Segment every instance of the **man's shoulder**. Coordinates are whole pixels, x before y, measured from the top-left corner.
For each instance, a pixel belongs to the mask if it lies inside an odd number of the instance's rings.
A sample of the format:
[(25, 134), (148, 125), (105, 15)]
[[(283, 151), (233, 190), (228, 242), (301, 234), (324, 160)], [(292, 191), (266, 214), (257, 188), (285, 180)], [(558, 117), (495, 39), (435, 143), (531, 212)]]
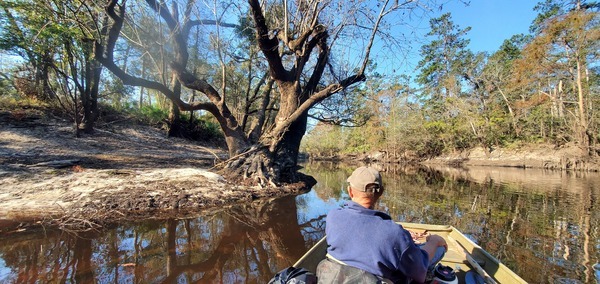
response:
[(327, 217), (328, 219), (333, 218), (358, 218), (360, 219), (365, 218), (373, 221), (378, 219), (384, 221), (389, 221), (393, 222), (390, 216), (384, 212), (365, 208), (359, 205), (355, 206), (352, 204), (346, 204), (345, 206), (338, 208), (333, 209), (328, 212)]
[(352, 211), (347, 208), (341, 207), (340, 208), (336, 208), (329, 211), (326, 218), (329, 219), (334, 219), (350, 215)]

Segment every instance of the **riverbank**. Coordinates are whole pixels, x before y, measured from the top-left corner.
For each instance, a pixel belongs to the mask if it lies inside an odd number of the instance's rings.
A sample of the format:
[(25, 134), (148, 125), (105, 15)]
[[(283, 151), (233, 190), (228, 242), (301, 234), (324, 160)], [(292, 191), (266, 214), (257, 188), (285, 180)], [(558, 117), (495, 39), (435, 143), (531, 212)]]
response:
[(421, 158), (408, 152), (399, 157), (389, 157), (387, 153), (378, 151), (359, 155), (337, 155), (326, 157), (308, 157), (313, 161), (327, 161), (348, 163), (352, 164), (357, 162), (364, 163), (409, 164), (414, 164), (459, 167), (499, 167), (522, 168), (594, 172), (600, 172), (600, 157), (593, 157), (586, 155), (586, 151), (574, 144), (568, 144), (557, 146), (545, 143), (525, 144), (504, 148), (498, 147), (488, 151), (481, 147), (450, 153), (426, 159)]
[[(35, 221), (45, 224), (78, 227), (93, 227), (105, 222), (136, 218), (163, 218), (186, 215), (202, 210), (249, 202), (256, 199), (300, 193), (303, 189), (298, 185), (292, 185), (285, 188), (265, 188), (234, 184), (217, 174), (213, 166), (227, 158), (226, 152), (220, 148), (180, 138), (166, 138), (164, 130), (126, 120), (100, 122), (94, 134), (75, 138), (72, 123), (43, 111), (14, 111), (0, 110), (0, 205), (0, 224)], [(8, 227), (0, 225), (0, 233)]]
[(596, 172), (600, 171), (600, 160), (596, 157), (592, 157), (585, 155), (585, 151), (576, 145), (572, 144), (567, 144), (559, 147), (548, 144), (528, 144), (517, 147), (507, 148), (497, 148), (487, 152), (481, 147), (444, 155), (423, 161), (422, 164), (441, 164), (465, 167), (480, 166), (531, 168), (559, 170), (585, 171)]

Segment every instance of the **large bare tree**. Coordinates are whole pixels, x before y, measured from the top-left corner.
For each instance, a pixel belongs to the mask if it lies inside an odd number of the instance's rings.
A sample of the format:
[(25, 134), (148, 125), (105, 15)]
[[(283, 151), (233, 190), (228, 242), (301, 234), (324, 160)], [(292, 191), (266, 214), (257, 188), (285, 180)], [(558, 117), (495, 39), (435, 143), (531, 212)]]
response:
[[(419, 11), (425, 11), (435, 1), (380, 1), (370, 4), (365, 1), (308, 0), (258, 1), (218, 3), (198, 3), (194, 0), (184, 2), (170, 1), (171, 5), (159, 0), (129, 1), (108, 0), (102, 25), (103, 37), (96, 44), (96, 59), (126, 84), (157, 90), (170, 99), (182, 111), (202, 110), (208, 112), (217, 120), (225, 136), (230, 158), (223, 166), (224, 173), (231, 177), (240, 177), (264, 185), (278, 185), (303, 180), (297, 172), (297, 159), (301, 140), (306, 130), (309, 111), (334, 95), (350, 96), (349, 89), (366, 79), (366, 69), (371, 65), (373, 44), (400, 47), (401, 30), (392, 30)], [(115, 62), (115, 47), (123, 35), (123, 27), (131, 19), (126, 12), (143, 4), (152, 9), (160, 18), (160, 23), (168, 27), (172, 56), (171, 71), (185, 88), (204, 94), (204, 100), (192, 102), (182, 100), (178, 89), (128, 73)], [(199, 35), (214, 40), (221, 29), (234, 28), (243, 32), (237, 34), (240, 40), (249, 29), (254, 35), (246, 39), (247, 47), (259, 51), (253, 58), (255, 69), (262, 69), (266, 75), (260, 80), (252, 80), (254, 71), (248, 71), (248, 81), (233, 84), (247, 84), (245, 99), (231, 100), (237, 86), (231, 86), (231, 65), (242, 65), (241, 61), (223, 59), (224, 53), (235, 54), (237, 50), (227, 50), (224, 45), (216, 44), (221, 69), (202, 76), (188, 67), (190, 31), (198, 27), (212, 25), (216, 30)], [(214, 13), (210, 20), (200, 18), (207, 7), (233, 7), (242, 13), (234, 17), (230, 10)], [(240, 24), (225, 23), (224, 19), (239, 20)], [(254, 123), (246, 123), (250, 116)]]

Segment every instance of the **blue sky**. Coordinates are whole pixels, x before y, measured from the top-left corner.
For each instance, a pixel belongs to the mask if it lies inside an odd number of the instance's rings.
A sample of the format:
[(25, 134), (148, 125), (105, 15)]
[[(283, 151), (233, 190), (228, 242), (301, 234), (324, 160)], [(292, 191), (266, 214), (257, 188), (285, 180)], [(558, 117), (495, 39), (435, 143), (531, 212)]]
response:
[[(457, 1), (444, 5), (444, 12), (451, 12), (453, 21), (461, 28), (465, 28), (469, 26), (472, 28), (467, 37), (471, 39), (470, 48), (473, 52), (482, 51), (493, 52), (497, 50), (505, 39), (508, 39), (514, 35), (521, 33), (528, 34), (529, 27), (536, 16), (538, 12), (533, 11), (533, 7), (542, 0), (471, 0), (470, 5), (465, 7), (465, 5)], [(438, 17), (442, 13), (436, 13)]]
[[(462, 1), (456, 0), (450, 0), (442, 6), (442, 10), (436, 9), (426, 16), (415, 20), (410, 28), (422, 38), (412, 42), (409, 52), (391, 60), (382, 60), (377, 54), (374, 59), (379, 58), (378, 65), (378, 71), (382, 73), (409, 74), (413, 75), (419, 72), (415, 68), (421, 59), (420, 50), (421, 46), (430, 42), (433, 38), (425, 38), (424, 35), (430, 31), (429, 19), (439, 17), (444, 13), (451, 13), (452, 22), (461, 29), (471, 27), (470, 31), (466, 34), (466, 38), (470, 40), (469, 49), (474, 52), (485, 52), (492, 53), (498, 50), (504, 41), (518, 34), (529, 34), (529, 27), (537, 15), (533, 8), (540, 0), (466, 0)], [(404, 26), (400, 28), (400, 32), (407, 32)], [(467, 6), (463, 2), (470, 2)]]

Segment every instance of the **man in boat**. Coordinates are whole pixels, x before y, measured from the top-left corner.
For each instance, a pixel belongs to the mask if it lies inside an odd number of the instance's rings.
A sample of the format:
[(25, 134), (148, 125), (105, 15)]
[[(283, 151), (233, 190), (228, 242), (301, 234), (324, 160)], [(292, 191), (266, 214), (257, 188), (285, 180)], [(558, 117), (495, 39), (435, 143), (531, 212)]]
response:
[[(349, 182), (348, 191), (351, 201), (346, 202), (342, 208), (335, 209), (329, 212), (326, 219), (326, 234), (328, 246), (327, 253), (328, 258), (320, 263), (316, 273), (320, 282), (364, 282), (365, 278), (374, 276), (377, 281), (390, 281), (394, 283), (404, 283), (413, 282), (422, 283), (428, 280), (428, 274), (442, 258), (448, 248), (444, 239), (437, 235), (429, 235), (426, 242), (420, 245), (415, 244), (409, 231), (393, 221), (389, 215), (380, 211), (374, 210), (374, 206), (383, 193), (384, 189), (380, 173), (376, 169), (369, 167), (358, 167), (347, 180)], [(343, 275), (349, 273), (354, 275)]]

